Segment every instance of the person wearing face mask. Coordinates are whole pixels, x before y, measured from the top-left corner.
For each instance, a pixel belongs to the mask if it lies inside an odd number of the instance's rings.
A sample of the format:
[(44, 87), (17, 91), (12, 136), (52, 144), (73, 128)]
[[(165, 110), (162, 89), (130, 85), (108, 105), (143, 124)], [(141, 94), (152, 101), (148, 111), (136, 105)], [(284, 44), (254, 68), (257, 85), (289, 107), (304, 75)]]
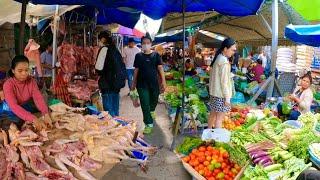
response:
[[(29, 70), (29, 62), (28, 58), (22, 55), (17, 55), (19, 56), (15, 56), (11, 63), (11, 68), (9, 72), (8, 71), (9, 77), (5, 82), (3, 88), (5, 98), (5, 102), (2, 103), (1, 106), (6, 106), (6, 105), (10, 108), (3, 113), (8, 115), (10, 121), (6, 120), (2, 120), (1, 123), (2, 129), (7, 129), (9, 123), (14, 123), (20, 128), (25, 122), (32, 123), (36, 129), (40, 131), (48, 126), (52, 127), (52, 123), (48, 107), (39, 89), (35, 80), (30, 77)], [(38, 110), (43, 114), (44, 120), (38, 118), (31, 113), (37, 112), (33, 105), (35, 105)]]
[[(142, 45), (142, 52), (137, 54), (135, 58), (134, 65), (135, 69), (134, 72), (134, 76), (132, 85), (131, 90), (137, 89), (143, 114), (143, 120), (145, 124), (144, 134), (148, 134), (152, 133), (153, 127), (153, 122), (155, 119), (155, 110), (157, 105), (160, 92), (160, 87), (163, 93), (166, 87), (166, 83), (160, 55), (157, 53), (152, 51), (151, 48), (152, 41), (148, 34), (141, 39)], [(158, 79), (158, 75), (160, 75), (161, 83), (159, 83)]]
[(216, 53), (210, 66), (211, 66), (209, 85), (210, 100), (209, 104), (211, 111), (208, 123), (208, 129), (215, 128), (222, 128), (222, 122), (224, 118), (226, 113), (231, 110), (231, 106), (230, 101), (232, 96), (233, 88), (231, 73), (231, 65), (228, 60), (235, 54), (236, 50), (236, 42), (231, 38), (227, 38), (222, 42), (221, 46)]
[(98, 54), (96, 63), (95, 68), (99, 76), (98, 84), (101, 94), (102, 92), (102, 97), (104, 110), (108, 112), (112, 117), (119, 116), (119, 108), (120, 94), (119, 96), (120, 91), (125, 85), (127, 74), (125, 65), (122, 59), (122, 55), (121, 54), (114, 43), (111, 36), (108, 32), (104, 31), (99, 34), (100, 45), (101, 47)]

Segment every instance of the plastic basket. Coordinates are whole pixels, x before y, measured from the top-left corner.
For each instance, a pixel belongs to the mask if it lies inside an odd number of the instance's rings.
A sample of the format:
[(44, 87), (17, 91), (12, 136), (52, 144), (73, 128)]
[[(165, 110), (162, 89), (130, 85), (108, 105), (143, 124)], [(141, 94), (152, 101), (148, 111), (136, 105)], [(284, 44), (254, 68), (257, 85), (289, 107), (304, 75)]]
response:
[(320, 168), (320, 159), (316, 157), (314, 153), (313, 152), (310, 147), (311, 146), (310, 144), (308, 151), (310, 156), (310, 160), (319, 168)]
[(231, 132), (226, 129), (222, 128), (219, 128), (215, 129), (207, 129), (203, 131), (201, 139), (205, 141), (206, 140), (215, 140), (215, 141), (227, 143), (230, 142), (231, 134)]
[(302, 126), (303, 126), (301, 122), (296, 120), (288, 120), (283, 123), (290, 126), (291, 126), (297, 129), (302, 128)]

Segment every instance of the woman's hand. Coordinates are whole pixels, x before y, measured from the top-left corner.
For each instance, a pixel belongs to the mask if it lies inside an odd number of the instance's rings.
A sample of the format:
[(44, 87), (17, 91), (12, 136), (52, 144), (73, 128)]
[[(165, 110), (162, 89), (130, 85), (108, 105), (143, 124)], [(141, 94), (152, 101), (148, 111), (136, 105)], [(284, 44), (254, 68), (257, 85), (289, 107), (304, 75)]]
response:
[(290, 95), (289, 98), (290, 100), (295, 102), (299, 104), (300, 103), (300, 99), (294, 96), (295, 95)]
[(49, 114), (46, 114), (44, 117), (44, 122), (47, 127), (52, 128), (53, 127), (52, 122), (52, 120)]
[(33, 125), (34, 126), (36, 130), (41, 131), (42, 129), (46, 129), (46, 125), (45, 125), (44, 121), (41, 120), (37, 118), (35, 120), (34, 118)]
[(163, 82), (161, 85), (161, 87), (160, 92), (163, 93), (164, 93), (167, 87), (166, 82)]
[(231, 105), (230, 101), (225, 101), (224, 104), (225, 106), (230, 107), (231, 107)]

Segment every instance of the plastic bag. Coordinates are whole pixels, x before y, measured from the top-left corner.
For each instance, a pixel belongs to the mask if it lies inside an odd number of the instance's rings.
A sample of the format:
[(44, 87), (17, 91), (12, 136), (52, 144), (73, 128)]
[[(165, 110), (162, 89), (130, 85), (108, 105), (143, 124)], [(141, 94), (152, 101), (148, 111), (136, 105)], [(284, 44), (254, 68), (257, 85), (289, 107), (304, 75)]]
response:
[(137, 108), (137, 107), (141, 107), (140, 106), (139, 96), (136, 90), (132, 91), (130, 91), (130, 97), (132, 101), (133, 105), (133, 106)]
[(289, 103), (284, 102), (282, 105), (282, 113), (285, 115), (289, 115), (291, 112), (292, 108), (289, 104)]
[(218, 128), (214, 129), (206, 129), (203, 131), (201, 139), (204, 141), (209, 140), (215, 140), (215, 141), (227, 143), (230, 142), (231, 134), (231, 132), (225, 129), (221, 128)]
[(231, 103), (234, 104), (240, 104), (245, 103), (245, 99), (244, 94), (240, 92), (236, 92), (235, 94), (231, 99)]

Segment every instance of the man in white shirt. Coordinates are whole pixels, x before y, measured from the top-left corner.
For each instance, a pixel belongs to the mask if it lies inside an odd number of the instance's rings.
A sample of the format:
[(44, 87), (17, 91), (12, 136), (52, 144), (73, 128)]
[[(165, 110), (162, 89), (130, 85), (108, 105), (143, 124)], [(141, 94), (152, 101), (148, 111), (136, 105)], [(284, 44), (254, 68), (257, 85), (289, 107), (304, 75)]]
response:
[(133, 78), (134, 68), (134, 64), (136, 53), (137, 55), (140, 51), (140, 49), (136, 46), (133, 38), (129, 38), (129, 40), (128, 47), (125, 47), (123, 51), (123, 56), (124, 62), (126, 66), (127, 71), (127, 75), (129, 90), (131, 87)]
[(258, 57), (258, 59), (262, 60), (262, 67), (265, 68), (266, 68), (267, 63), (267, 59), (266, 54), (264, 50), (261, 50), (261, 52)]

